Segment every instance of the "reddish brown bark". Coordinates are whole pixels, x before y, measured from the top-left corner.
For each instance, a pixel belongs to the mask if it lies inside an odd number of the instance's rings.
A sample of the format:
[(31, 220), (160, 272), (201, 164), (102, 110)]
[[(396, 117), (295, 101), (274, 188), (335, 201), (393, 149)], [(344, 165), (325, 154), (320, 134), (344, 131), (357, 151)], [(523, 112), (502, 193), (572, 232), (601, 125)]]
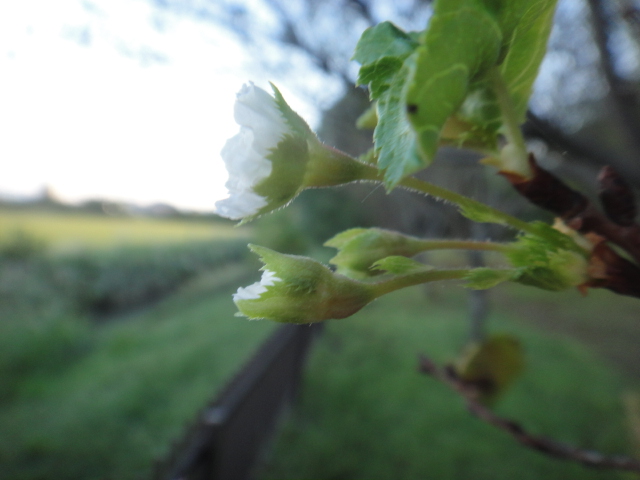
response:
[[(529, 159), (533, 174), (529, 179), (506, 172), (501, 172), (520, 194), (536, 205), (557, 215), (571, 228), (596, 240), (591, 256), (591, 262), (594, 278), (585, 286), (606, 288), (620, 294), (640, 297), (640, 227), (634, 220), (637, 212), (633, 193), (624, 180), (610, 167), (604, 167), (598, 178), (600, 185), (600, 197), (604, 214), (584, 195), (570, 188), (561, 180), (539, 166), (531, 153)], [(633, 261), (628, 260), (604, 242), (609, 242), (621, 248)]]

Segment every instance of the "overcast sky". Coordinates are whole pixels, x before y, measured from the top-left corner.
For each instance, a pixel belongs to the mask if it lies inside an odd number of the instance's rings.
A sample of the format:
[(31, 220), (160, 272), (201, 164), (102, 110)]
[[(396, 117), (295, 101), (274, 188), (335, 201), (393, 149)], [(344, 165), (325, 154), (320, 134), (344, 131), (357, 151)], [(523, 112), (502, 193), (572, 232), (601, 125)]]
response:
[[(142, 203), (165, 202), (187, 209), (212, 210), (216, 200), (225, 196), (226, 174), (219, 153), (226, 139), (235, 134), (238, 128), (233, 121), (233, 103), (236, 93), (245, 81), (250, 80), (266, 88), (268, 79), (253, 71), (249, 79), (250, 61), (229, 34), (210, 23), (164, 11), (143, 0), (22, 0), (0, 2), (0, 196), (33, 195), (47, 185), (64, 201), (74, 201), (98, 197)], [(308, 117), (318, 113), (279, 85), (290, 103)]]

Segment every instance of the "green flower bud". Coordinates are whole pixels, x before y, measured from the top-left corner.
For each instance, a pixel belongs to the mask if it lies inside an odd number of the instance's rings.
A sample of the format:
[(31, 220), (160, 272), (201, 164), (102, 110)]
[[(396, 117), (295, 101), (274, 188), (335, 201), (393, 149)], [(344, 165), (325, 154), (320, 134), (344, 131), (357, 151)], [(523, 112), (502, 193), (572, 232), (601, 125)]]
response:
[(360, 227), (342, 232), (326, 242), (325, 246), (333, 247), (339, 250), (338, 254), (331, 259), (330, 263), (337, 266), (338, 273), (354, 278), (364, 278), (379, 275), (384, 272), (371, 268), (376, 262), (387, 257), (394, 256), (412, 257), (428, 248), (425, 240), (401, 234), (397, 232), (377, 228), (365, 229)]
[(579, 286), (585, 283), (589, 280), (587, 260), (581, 255), (571, 251), (562, 250), (557, 252), (549, 252), (546, 260), (542, 262), (537, 262), (527, 267), (519, 269), (518, 273), (514, 275), (513, 280), (523, 284), (537, 287), (542, 289), (554, 291), (559, 291)]
[(262, 280), (252, 285), (239, 289), (234, 296), (234, 300), (241, 314), (251, 319), (265, 318), (280, 322), (301, 324), (348, 317), (375, 299), (377, 295), (374, 287), (348, 278), (333, 272), (327, 267), (309, 258), (279, 253), (264, 247), (250, 245), (250, 249), (259, 255), (264, 264)]
[[(510, 249), (506, 256), (516, 269), (512, 277), (513, 281), (547, 290), (558, 291), (581, 285), (589, 280), (588, 265), (588, 257), (578, 251), (555, 247), (544, 238), (528, 235), (524, 235)], [(568, 241), (572, 242), (570, 238), (566, 237)]]
[(240, 132), (226, 143), (221, 153), (230, 176), (226, 184), (230, 196), (216, 203), (217, 214), (231, 219), (247, 221), (286, 205), (294, 199), (304, 188), (332, 186), (359, 180), (371, 175), (375, 170), (336, 150), (321, 143), (303, 119), (289, 107), (276, 87), (272, 85), (275, 97), (250, 83), (244, 86), (237, 96), (234, 112), (236, 122), (241, 126)]

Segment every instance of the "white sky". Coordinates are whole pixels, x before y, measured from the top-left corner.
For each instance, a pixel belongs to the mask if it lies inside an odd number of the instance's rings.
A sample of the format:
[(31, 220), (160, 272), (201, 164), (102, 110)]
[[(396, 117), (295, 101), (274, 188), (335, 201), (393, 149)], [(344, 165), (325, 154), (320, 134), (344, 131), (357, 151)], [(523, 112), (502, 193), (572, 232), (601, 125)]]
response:
[[(213, 210), (215, 201), (225, 196), (226, 171), (219, 156), (223, 143), (239, 129), (232, 119), (235, 94), (247, 79), (247, 57), (227, 32), (207, 23), (165, 12), (142, 0), (21, 0), (0, 2), (0, 194), (7, 196), (33, 195), (47, 185), (63, 200), (72, 201), (98, 197), (147, 204), (160, 201), (188, 209)], [(288, 95), (285, 86), (279, 85), (288, 101), (304, 115), (310, 108)], [(267, 87), (267, 78), (254, 78), (250, 78), (259, 86)]]

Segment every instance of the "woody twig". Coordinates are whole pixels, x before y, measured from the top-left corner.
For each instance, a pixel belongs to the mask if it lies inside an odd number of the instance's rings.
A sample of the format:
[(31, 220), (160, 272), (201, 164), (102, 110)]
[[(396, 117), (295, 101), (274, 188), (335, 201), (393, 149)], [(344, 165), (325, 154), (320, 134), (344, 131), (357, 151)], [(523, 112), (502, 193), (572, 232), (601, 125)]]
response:
[[(509, 173), (501, 172), (520, 194), (536, 205), (555, 214), (569, 227), (591, 238), (595, 245), (591, 253), (592, 281), (586, 286), (591, 287), (606, 288), (623, 295), (640, 297), (640, 226), (634, 221), (636, 214), (636, 205), (632, 190), (614, 169), (607, 166), (603, 168), (598, 177), (600, 188), (599, 196), (603, 209), (603, 213), (584, 195), (572, 189), (559, 179), (538, 165), (531, 153), (529, 159), (533, 174), (529, 179)], [(630, 261), (612, 248), (610, 244), (615, 245), (623, 250), (634, 261)]]
[(460, 378), (452, 367), (441, 367), (426, 356), (419, 356), (419, 370), (424, 373), (442, 382), (457, 392), (465, 399), (468, 410), (476, 417), (510, 435), (518, 442), (526, 447), (556, 458), (573, 461), (591, 467), (616, 469), (635, 472), (640, 472), (640, 460), (620, 455), (606, 455), (596, 451), (583, 449), (542, 436), (534, 435), (528, 432), (519, 424), (511, 420), (499, 416), (478, 401), (477, 388)]

